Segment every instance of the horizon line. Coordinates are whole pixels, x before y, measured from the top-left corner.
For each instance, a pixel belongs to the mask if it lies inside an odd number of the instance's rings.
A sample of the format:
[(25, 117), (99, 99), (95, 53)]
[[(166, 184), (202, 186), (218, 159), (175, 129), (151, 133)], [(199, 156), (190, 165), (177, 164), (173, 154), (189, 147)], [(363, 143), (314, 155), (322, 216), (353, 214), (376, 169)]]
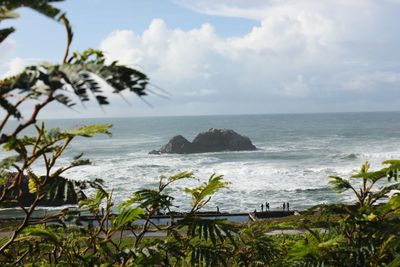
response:
[(59, 118), (37, 118), (41, 121), (46, 120), (66, 120), (87, 119), (110, 119), (133, 118), (161, 118), (184, 117), (207, 117), (230, 116), (260, 116), (271, 115), (269, 116), (278, 115), (316, 115), (321, 114), (319, 115), (340, 114), (352, 114), (375, 113), (399, 113), (400, 110), (389, 110), (385, 111), (380, 110), (376, 111), (337, 111), (315, 112), (292, 112), (262, 113), (240, 113), (218, 114), (207, 114), (185, 115), (150, 115), (128, 116), (117, 116), (101, 117), (103, 116), (95, 117), (81, 117)]

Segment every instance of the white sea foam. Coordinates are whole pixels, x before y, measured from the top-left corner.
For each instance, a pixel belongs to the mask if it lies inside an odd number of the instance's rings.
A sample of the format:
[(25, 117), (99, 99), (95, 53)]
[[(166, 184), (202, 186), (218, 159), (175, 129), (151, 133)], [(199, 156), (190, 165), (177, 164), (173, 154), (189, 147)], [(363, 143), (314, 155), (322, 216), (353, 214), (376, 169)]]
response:
[[(205, 182), (212, 173), (223, 174), (227, 181), (231, 182), (230, 188), (217, 193), (209, 204), (211, 209), (218, 205), (222, 211), (245, 211), (259, 209), (260, 204), (268, 200), (273, 208), (280, 208), (283, 201), (291, 201), (291, 207), (305, 208), (317, 204), (353, 200), (350, 194), (338, 195), (329, 189), (329, 175), (348, 177), (365, 161), (369, 161), (373, 169), (381, 168), (382, 160), (400, 158), (400, 123), (396, 123), (398, 114), (384, 115), (375, 114), (376, 120), (371, 122), (371, 115), (334, 115), (258, 116), (244, 118), (240, 116), (226, 117), (134, 119), (117, 119), (111, 123), (115, 125), (114, 136), (110, 138), (79, 139), (57, 166), (67, 165), (73, 156), (82, 152), (93, 161), (93, 166), (84, 166), (68, 171), (65, 176), (72, 179), (104, 179), (108, 188), (113, 189), (117, 204), (137, 190), (144, 188), (156, 188), (160, 175), (172, 175), (181, 171), (193, 171), (199, 182)], [(148, 151), (161, 147), (172, 135), (180, 133), (189, 139), (198, 133), (212, 127), (231, 128), (250, 137), (259, 149), (255, 151), (237, 152), (227, 152), (181, 155), (149, 155)], [(181, 192), (186, 187), (193, 187), (199, 183), (195, 180), (179, 181), (171, 192), (180, 209), (188, 208), (191, 201), (188, 195)], [(43, 173), (43, 164), (38, 164), (33, 167), (36, 172)], [(377, 123), (379, 127), (370, 127), (370, 123)], [(67, 122), (73, 126), (77, 122)], [(5, 152), (0, 152), (3, 157)]]
[[(320, 189), (326, 189), (328, 181), (326, 177), (334, 172), (334, 168), (307, 168), (276, 166), (267, 162), (220, 162), (214, 157), (190, 156), (162, 155), (157, 157), (141, 155), (153, 159), (143, 163), (143, 158), (117, 159), (107, 159), (99, 161), (93, 166), (86, 166), (69, 172), (69, 176), (75, 178), (84, 177), (88, 179), (103, 178), (110, 189), (113, 189), (118, 203), (135, 191), (142, 188), (155, 188), (158, 179), (161, 174), (170, 175), (180, 171), (193, 171), (201, 182), (206, 181), (211, 174), (215, 173), (224, 175), (227, 181), (232, 182), (228, 193), (223, 191), (215, 196), (213, 203), (235, 211), (248, 209), (256, 203), (264, 201), (263, 192), (267, 192), (273, 198), (270, 202), (277, 203), (301, 190)], [(179, 192), (186, 187), (192, 187), (196, 185), (195, 181), (189, 180), (177, 184), (173, 195), (182, 208), (190, 203), (189, 197)], [(340, 173), (348, 173), (352, 169), (344, 168)]]

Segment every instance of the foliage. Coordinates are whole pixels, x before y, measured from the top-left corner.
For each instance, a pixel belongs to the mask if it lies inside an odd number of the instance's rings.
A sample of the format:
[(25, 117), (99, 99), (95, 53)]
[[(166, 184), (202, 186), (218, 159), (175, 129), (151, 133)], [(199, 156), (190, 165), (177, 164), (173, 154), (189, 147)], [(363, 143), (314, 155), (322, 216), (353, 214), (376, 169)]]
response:
[(223, 188), (226, 188), (229, 183), (223, 181), (223, 177), (222, 175), (216, 176), (218, 175), (213, 175), (209, 178), (208, 182), (201, 185), (197, 187), (192, 189), (186, 188), (183, 192), (188, 193), (192, 196), (193, 203), (192, 204), (193, 207), (191, 212), (195, 212), (200, 209), (206, 204), (207, 204), (210, 199), (210, 197), (209, 197), (217, 191)]
[[(23, 219), (8, 225), (6, 236), (0, 240), (0, 261), (2, 266), (18, 265), (51, 266), (289, 266), (400, 266), (400, 184), (398, 183), (400, 160), (388, 160), (383, 163), (386, 167), (372, 172), (368, 163), (363, 164), (359, 171), (347, 179), (333, 175), (330, 182), (337, 193), (352, 192), (356, 200), (355, 205), (318, 206), (299, 217), (290, 218), (282, 221), (237, 225), (221, 219), (213, 220), (201, 216), (201, 212), (216, 192), (230, 186), (223, 176), (214, 174), (206, 181), (192, 188), (185, 188), (184, 192), (192, 199), (191, 208), (185, 212), (177, 212), (170, 188), (183, 179), (195, 179), (192, 172), (183, 172), (167, 177), (161, 175), (157, 188), (138, 190), (116, 207), (114, 203), (113, 194), (106, 189), (101, 180), (80, 181), (61, 178), (69, 169), (92, 163), (81, 154), (73, 157), (68, 165), (60, 166), (59, 161), (72, 141), (78, 138), (89, 138), (99, 134), (111, 135), (109, 124), (91, 125), (69, 130), (47, 129), (44, 123), (37, 125), (37, 117), (42, 109), (52, 102), (58, 102), (70, 108), (78, 101), (83, 103), (92, 99), (100, 105), (109, 104), (104, 88), (112, 88), (113, 93), (132, 92), (140, 97), (148, 93), (148, 77), (141, 72), (113, 62), (107, 65), (102, 51), (91, 49), (69, 55), (69, 50), (73, 37), (72, 29), (66, 15), (52, 4), (63, 0), (0, 0), (0, 21), (19, 18), (15, 10), (21, 7), (28, 7), (64, 25), (67, 36), (67, 43), (62, 63), (53, 65), (45, 63), (25, 68), (20, 74), (0, 81), (0, 106), (6, 113), (0, 124), (0, 145), (9, 155), (0, 160), (0, 206), (13, 205), (21, 209), (25, 215)], [(81, 197), (78, 210), (65, 209), (33, 221), (32, 214), (42, 201), (63, 201), (89, 187), (96, 191), (88, 197)], [(307, 229), (306, 234), (268, 236), (265, 232), (271, 228), (284, 228)], [(35, 105), (29, 117), (22, 121), (23, 105), (34, 100)], [(16, 30), (12, 27), (0, 28), (0, 43)], [(155, 224), (154, 218), (163, 213), (168, 219), (168, 225)], [(11, 117), (18, 119), (18, 125), (5, 133)], [(21, 135), (29, 127), (34, 127), (36, 134), (32, 136)], [(41, 163), (43, 167), (40, 173), (32, 170)], [(160, 237), (152, 238), (150, 234), (158, 233)]]
[[(146, 75), (141, 72), (114, 62), (106, 64), (102, 51), (89, 49), (81, 53), (75, 52), (69, 58), (69, 51), (73, 36), (72, 28), (65, 14), (52, 4), (62, 0), (0, 0), (0, 23), (4, 21), (18, 18), (17, 9), (23, 7), (29, 8), (65, 25), (67, 39), (66, 47), (62, 63), (53, 65), (46, 63), (30, 66), (17, 75), (0, 80), (0, 108), (5, 112), (0, 124), (0, 144), (3, 150), (10, 154), (0, 161), (0, 207), (10, 206), (19, 207), (25, 215), (24, 219), (14, 228), (10, 236), (0, 243), (0, 254), (6, 257), (10, 251), (9, 247), (18, 244), (33, 246), (31, 241), (40, 239), (53, 242), (56, 238), (56, 234), (51, 234), (40, 228), (31, 227), (33, 214), (38, 205), (42, 203), (51, 203), (59, 205), (75, 201), (79, 198), (82, 190), (88, 187), (101, 188), (101, 181), (76, 181), (63, 178), (63, 174), (72, 168), (92, 163), (80, 155), (75, 156), (68, 166), (60, 166), (59, 160), (75, 137), (91, 137), (97, 134), (105, 134), (110, 135), (110, 124), (96, 125), (91, 125), (72, 130), (46, 129), (45, 124), (37, 125), (37, 118), (41, 111), (52, 102), (58, 102), (72, 108), (76, 99), (84, 103), (92, 98), (100, 105), (109, 104), (108, 99), (104, 94), (107, 88), (118, 94), (125, 90), (132, 92), (140, 97), (146, 95), (148, 79)], [(42, 223), (55, 220), (63, 220), (69, 210), (62, 210), (57, 214), (43, 218)], [(15, 31), (15, 27), (0, 28), (0, 43)], [(22, 135), (24, 130), (33, 127), (37, 134), (33, 136)], [(23, 111), (34, 102), (34, 106), (27, 118), (23, 118)], [(9, 124), (10, 117), (15, 117), (18, 121), (15, 127)], [(34, 171), (33, 167), (44, 166), (40, 174)], [(61, 235), (56, 246), (62, 246)], [(15, 258), (17, 263), (23, 259), (26, 255), (19, 259)], [(72, 263), (72, 258), (68, 258), (68, 263)], [(45, 247), (52, 247), (46, 243)]]
[[(400, 230), (400, 218), (399, 214), (400, 202), (398, 175), (399, 160), (390, 160), (382, 163), (388, 166), (377, 171), (370, 171), (370, 165), (366, 163), (362, 165), (360, 170), (348, 179), (335, 176), (331, 177), (331, 183), (334, 189), (340, 193), (349, 190), (353, 192), (356, 200), (356, 206), (343, 206), (346, 216), (339, 224), (333, 225), (323, 232), (310, 229), (308, 234), (294, 245), (290, 255), (295, 262), (304, 262), (310, 265), (325, 266), (372, 266), (395, 265), (400, 255), (400, 239), (398, 234)], [(359, 181), (359, 189), (353, 182)], [(388, 198), (388, 201), (381, 201)]]
[[(180, 212), (180, 217), (176, 218), (178, 213), (173, 211), (173, 198), (168, 195), (165, 190), (181, 179), (193, 179), (192, 173), (184, 172), (173, 176), (160, 178), (159, 187), (155, 190), (147, 190), (152, 194), (143, 194), (143, 190), (137, 191), (129, 198), (118, 206), (118, 214), (112, 213), (114, 205), (112, 194), (108, 192), (100, 185), (95, 193), (80, 202), (81, 212), (86, 211), (93, 215), (93, 220), (86, 220), (82, 217), (72, 213), (66, 213), (61, 221), (54, 221), (51, 226), (40, 225), (26, 227), (3, 253), (12, 256), (8, 259), (24, 259), (19, 262), (40, 262), (44, 264), (57, 264), (93, 266), (101, 264), (147, 266), (151, 265), (216, 266), (266, 266), (271, 265), (279, 260), (280, 252), (275, 241), (258, 230), (251, 227), (242, 230), (237, 226), (230, 223), (225, 220), (214, 220), (202, 218), (199, 213), (200, 208), (192, 209), (185, 213)], [(212, 175), (209, 180), (199, 186), (185, 190), (200, 202), (211, 198), (218, 188), (226, 187), (223, 177)], [(159, 212), (161, 207), (167, 210), (170, 222), (168, 225), (159, 225), (154, 223), (154, 216)], [(151, 239), (145, 238), (147, 234), (157, 232), (167, 236), (160, 239)], [(203, 191), (201, 199), (197, 193), (199, 188), (213, 188), (216, 190)], [(7, 259), (0, 257), (0, 261), (11, 262)]]
[[(76, 52), (69, 58), (69, 50), (73, 37), (72, 29), (66, 16), (62, 11), (52, 5), (53, 2), (61, 2), (53, 0), (0, 0), (0, 22), (6, 19), (17, 18), (16, 8), (28, 7), (64, 24), (67, 35), (67, 44), (62, 64), (54, 64), (44, 63), (34, 66), (30, 66), (17, 75), (0, 80), (0, 107), (8, 113), (1, 122), (0, 131), (2, 131), (10, 118), (22, 119), (21, 107), (32, 100), (36, 103), (29, 119), (17, 126), (14, 131), (7, 134), (2, 132), (0, 139), (0, 144), (7, 142), (26, 128), (36, 123), (36, 119), (41, 110), (50, 103), (56, 101), (68, 107), (74, 106), (77, 99), (82, 103), (92, 98), (100, 105), (110, 104), (103, 88), (112, 88), (112, 92), (120, 95), (124, 91), (130, 91), (140, 97), (147, 94), (148, 78), (143, 72), (121, 65), (116, 62), (106, 65), (103, 52), (89, 48), (82, 53)], [(15, 29), (11, 27), (0, 30), (0, 43), (6, 39)]]

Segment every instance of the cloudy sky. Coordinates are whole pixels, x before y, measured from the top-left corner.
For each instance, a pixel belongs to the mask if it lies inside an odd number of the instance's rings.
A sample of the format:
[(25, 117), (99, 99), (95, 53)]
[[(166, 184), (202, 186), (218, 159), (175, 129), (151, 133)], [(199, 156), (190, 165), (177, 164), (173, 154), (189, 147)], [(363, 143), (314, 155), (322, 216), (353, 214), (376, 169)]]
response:
[[(44, 116), (49, 117), (150, 116), (228, 114), (279, 113), (364, 111), (379, 111), (400, 110), (400, 37), (398, 30), (400, 23), (400, 0), (162, 0), (118, 0), (114, 1), (94, 0), (70, 0), (58, 5), (67, 12), (74, 28), (75, 36), (73, 49), (81, 50), (90, 47), (103, 49), (109, 61), (115, 60), (143, 71), (150, 77), (152, 84), (169, 92), (169, 100), (153, 94), (145, 99), (151, 106), (127, 94), (130, 106), (118, 97), (112, 97), (112, 104), (103, 111), (97, 107), (89, 105), (87, 110), (78, 106), (78, 112), (68, 111), (54, 104)], [(62, 26), (30, 11), (21, 10), (22, 19), (12, 22), (18, 32), (0, 46), (0, 77), (15, 73), (25, 66), (42, 61), (59, 62), (63, 56), (65, 37)]]

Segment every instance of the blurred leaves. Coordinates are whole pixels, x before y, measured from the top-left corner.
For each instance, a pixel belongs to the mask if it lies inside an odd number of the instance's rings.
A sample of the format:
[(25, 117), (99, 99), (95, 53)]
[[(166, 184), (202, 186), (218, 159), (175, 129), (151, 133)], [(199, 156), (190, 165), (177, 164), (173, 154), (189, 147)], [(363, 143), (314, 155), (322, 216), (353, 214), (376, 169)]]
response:
[[(19, 17), (19, 14), (14, 11), (15, 10), (22, 7), (27, 7), (40, 13), (50, 18), (55, 20), (59, 20), (64, 15), (61, 10), (57, 8), (52, 5), (53, 2), (60, 2), (64, 0), (0, 0), (0, 22), (7, 19), (14, 19)], [(13, 28), (8, 28), (4, 29), (0, 29), (0, 43), (11, 33), (16, 30)], [(9, 34), (2, 34), (9, 31)]]
[(178, 221), (179, 228), (187, 227), (187, 235), (190, 239), (196, 237), (200, 239), (209, 240), (215, 245), (218, 239), (221, 243), (227, 238), (234, 244), (233, 234), (237, 233), (238, 230), (230, 223), (225, 220), (221, 219), (206, 219), (198, 217), (187, 217)]
[(209, 179), (208, 181), (197, 187), (191, 189), (189, 188), (185, 188), (184, 192), (190, 194), (192, 198), (192, 203), (193, 208), (192, 211), (195, 211), (203, 207), (210, 199), (213, 194), (219, 190), (224, 188), (228, 188), (229, 182), (224, 181), (223, 175), (217, 175), (213, 174)]
[[(17, 89), (19, 94), (24, 94), (28, 96), (28, 99), (38, 99), (42, 96), (54, 95), (54, 100), (68, 107), (76, 105), (75, 98), (82, 102), (89, 101), (91, 97), (100, 105), (104, 105), (109, 104), (108, 98), (104, 93), (104, 88), (112, 88), (114, 93), (119, 94), (125, 91), (129, 91), (140, 97), (146, 95), (146, 87), (148, 83), (148, 79), (146, 75), (134, 69), (119, 65), (115, 62), (108, 65), (104, 65), (104, 57), (92, 59), (86, 58), (87, 62), (82, 62), (82, 60), (76, 60), (77, 63), (54, 65), (45, 64), (27, 67), (23, 72), (15, 76), (0, 81), (0, 106), (15, 117), (20, 118), (21, 114), (17, 107), (4, 98)], [(94, 49), (90, 54), (95, 53)], [(72, 92), (74, 97), (70, 97)]]
[(112, 221), (112, 226), (113, 226), (115, 230), (120, 230), (124, 227), (129, 226), (135, 221), (141, 218), (145, 213), (145, 211), (141, 208), (137, 207), (135, 208), (124, 208), (120, 210), (119, 215), (115, 217)]
[(31, 226), (24, 229), (21, 234), (23, 239), (39, 239), (42, 241), (49, 242), (56, 245), (60, 244), (60, 241), (61, 237), (56, 233), (49, 228), (46, 229), (39, 226)]
[(338, 192), (338, 193), (342, 193), (346, 191), (352, 187), (349, 181), (347, 181), (347, 180), (337, 176), (330, 176), (331, 180), (328, 182), (333, 186), (332, 189), (334, 190)]
[(92, 137), (96, 134), (105, 134), (111, 136), (111, 132), (108, 130), (113, 126), (110, 124), (94, 124), (92, 125), (88, 125), (74, 130), (70, 130), (64, 131), (60, 133), (60, 136), (69, 136), (73, 137), (77, 136), (86, 137)]

